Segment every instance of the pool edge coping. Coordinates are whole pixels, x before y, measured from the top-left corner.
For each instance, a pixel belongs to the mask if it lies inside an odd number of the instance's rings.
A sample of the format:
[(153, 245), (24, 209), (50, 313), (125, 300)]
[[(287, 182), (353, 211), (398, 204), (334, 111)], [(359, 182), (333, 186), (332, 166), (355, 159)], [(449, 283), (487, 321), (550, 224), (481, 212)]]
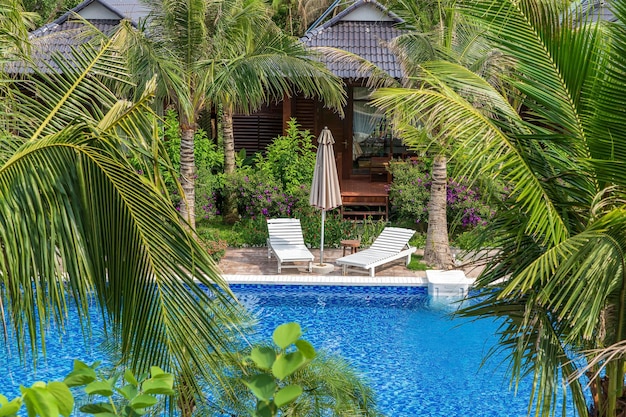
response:
[(366, 276), (318, 275), (307, 276), (295, 275), (247, 275), (223, 274), (222, 276), (228, 284), (240, 284), (295, 285), (317, 285), (340, 286), (412, 286), (423, 287), (427, 286), (427, 282), (425, 278), (419, 277), (378, 276), (372, 277)]

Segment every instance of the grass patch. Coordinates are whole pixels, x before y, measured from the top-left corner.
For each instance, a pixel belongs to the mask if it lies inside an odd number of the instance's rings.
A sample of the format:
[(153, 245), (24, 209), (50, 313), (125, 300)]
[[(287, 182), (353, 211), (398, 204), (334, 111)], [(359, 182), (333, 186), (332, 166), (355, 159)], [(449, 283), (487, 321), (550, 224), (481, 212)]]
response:
[(419, 271), (424, 271), (428, 269), (428, 266), (422, 262), (423, 256), (414, 254), (411, 255), (411, 260), (408, 266), (406, 267), (410, 270)]

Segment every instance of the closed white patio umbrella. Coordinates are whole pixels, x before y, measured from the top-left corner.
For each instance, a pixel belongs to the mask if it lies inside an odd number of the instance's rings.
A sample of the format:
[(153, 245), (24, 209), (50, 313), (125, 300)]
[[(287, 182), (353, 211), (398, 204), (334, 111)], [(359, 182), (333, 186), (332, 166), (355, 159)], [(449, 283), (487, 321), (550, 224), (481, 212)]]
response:
[(312, 183), (309, 204), (322, 210), (321, 232), (320, 255), (320, 265), (324, 265), (324, 235), (325, 215), (326, 211), (333, 209), (341, 205), (341, 194), (336, 165), (333, 147), (335, 142), (331, 132), (326, 126), (322, 131), (318, 139), (318, 143), (315, 168)]

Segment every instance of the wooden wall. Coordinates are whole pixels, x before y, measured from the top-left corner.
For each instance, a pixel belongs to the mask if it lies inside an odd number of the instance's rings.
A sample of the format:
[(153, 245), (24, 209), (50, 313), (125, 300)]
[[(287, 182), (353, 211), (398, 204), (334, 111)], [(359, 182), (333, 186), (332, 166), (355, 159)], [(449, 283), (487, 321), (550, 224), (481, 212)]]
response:
[(259, 111), (251, 115), (234, 115), (233, 121), (235, 144), (235, 151), (237, 152), (245, 148), (248, 156), (263, 150), (272, 142), (274, 138), (283, 134), (283, 116), (282, 103), (265, 106)]
[(235, 148), (237, 152), (245, 147), (247, 155), (251, 155), (257, 152), (264, 151), (274, 138), (283, 134), (286, 123), (291, 117), (295, 118), (302, 130), (309, 130), (316, 138), (322, 130), (326, 126), (330, 129), (335, 140), (335, 153), (341, 156), (342, 160), (340, 178), (350, 178), (352, 163), (352, 132), (351, 101), (346, 110), (345, 118), (341, 119), (337, 113), (325, 107), (315, 100), (302, 97), (294, 97), (279, 103), (263, 107), (260, 111), (250, 115), (235, 115), (233, 120), (234, 126)]

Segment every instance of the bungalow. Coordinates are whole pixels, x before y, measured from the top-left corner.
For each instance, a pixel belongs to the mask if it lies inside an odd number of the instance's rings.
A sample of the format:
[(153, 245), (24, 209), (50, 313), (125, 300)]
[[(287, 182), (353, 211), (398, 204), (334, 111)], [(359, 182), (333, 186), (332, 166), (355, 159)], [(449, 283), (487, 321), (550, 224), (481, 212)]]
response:
[[(286, 98), (281, 103), (272, 103), (253, 115), (239, 115), (234, 118), (235, 142), (236, 150), (258, 151), (265, 148), (273, 138), (281, 134), (289, 118), (295, 118), (300, 125), (317, 136), (325, 126), (329, 127), (335, 139), (335, 151), (341, 180), (348, 180), (354, 175), (370, 175), (371, 157), (382, 157), (399, 156), (406, 153), (406, 149), (399, 140), (392, 139), (384, 119), (368, 103), (367, 75), (353, 62), (333, 60), (322, 54), (321, 59), (336, 75), (342, 78), (346, 86), (348, 97), (343, 118), (314, 99), (298, 96)], [(358, 0), (322, 25), (314, 24), (301, 39), (310, 48), (326, 47), (335, 48), (355, 54), (372, 63), (392, 77), (399, 79), (403, 73), (398, 59), (387, 46), (388, 42), (400, 35), (403, 31), (396, 26), (403, 21), (375, 0)]]
[[(322, 54), (321, 58), (332, 71), (343, 79), (348, 93), (348, 99), (343, 118), (314, 99), (299, 96), (289, 97), (278, 103), (269, 103), (259, 111), (251, 115), (236, 115), (234, 121), (235, 150), (247, 149), (248, 154), (264, 150), (274, 138), (282, 134), (289, 120), (294, 117), (302, 127), (317, 136), (326, 125), (330, 128), (336, 141), (335, 147), (344, 207), (352, 205), (355, 216), (375, 214), (387, 217), (388, 197), (385, 185), (389, 179), (384, 163), (391, 157), (404, 154), (406, 150), (399, 141), (392, 139), (384, 119), (368, 103), (367, 77), (354, 62), (339, 63)], [(375, 0), (356, 0), (353, 4), (324, 23), (315, 23), (300, 41), (311, 48), (328, 47), (348, 51), (372, 63), (395, 79), (400, 78), (402, 74), (398, 60), (386, 44), (402, 33), (397, 26), (402, 20)], [(105, 33), (113, 30), (122, 19), (127, 19), (136, 27), (150, 15), (150, 4), (141, 0), (86, 0), (50, 23), (30, 33), (35, 62), (46, 63), (55, 71), (55, 65), (51, 57), (54, 52), (69, 56), (73, 47), (84, 41), (80, 35), (82, 23), (73, 17), (77, 15)], [(29, 68), (18, 63), (11, 71), (17, 73), (27, 73)], [(362, 180), (351, 184), (357, 184), (353, 189), (350, 184), (352, 176)], [(333, 11), (332, 6), (324, 16)]]

